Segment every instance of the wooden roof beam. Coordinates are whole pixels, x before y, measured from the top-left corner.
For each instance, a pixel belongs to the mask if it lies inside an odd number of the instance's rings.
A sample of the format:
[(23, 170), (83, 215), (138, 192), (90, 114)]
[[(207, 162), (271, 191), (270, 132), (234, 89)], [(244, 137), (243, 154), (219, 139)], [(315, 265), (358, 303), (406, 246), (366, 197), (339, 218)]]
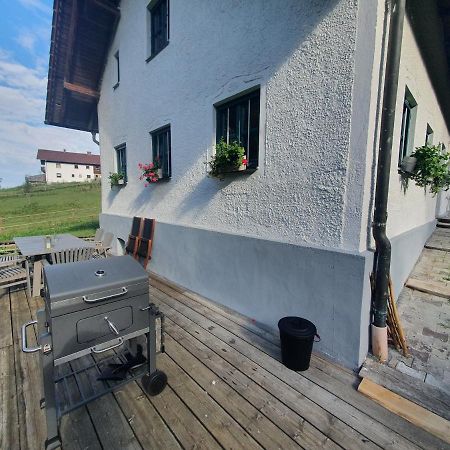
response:
[(87, 87), (69, 82), (68, 81), (64, 81), (64, 87), (66, 90), (90, 97), (97, 99), (99, 99), (100, 95), (101, 94), (97, 91)]

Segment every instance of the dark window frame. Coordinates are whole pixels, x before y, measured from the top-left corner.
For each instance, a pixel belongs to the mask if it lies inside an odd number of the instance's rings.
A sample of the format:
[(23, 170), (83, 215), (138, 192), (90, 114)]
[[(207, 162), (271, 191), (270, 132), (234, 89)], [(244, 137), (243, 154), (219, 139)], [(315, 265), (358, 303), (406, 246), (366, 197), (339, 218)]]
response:
[(120, 84), (120, 57), (119, 50), (117, 50), (114, 55), (116, 66), (116, 73), (117, 77), (116, 82), (113, 87), (114, 91)]
[(115, 149), (115, 159), (117, 171), (117, 173), (122, 173), (124, 177), (124, 182), (126, 183), (128, 179), (127, 176), (127, 166), (126, 143), (122, 143), (114, 147)]
[(74, 168), (77, 169), (79, 168), (78, 164), (74, 164)]
[[(256, 170), (259, 165), (259, 153), (260, 141), (259, 137), (260, 131), (260, 124), (261, 108), (260, 104), (261, 94), (260, 86), (249, 90), (215, 104), (216, 116), (216, 144), (223, 138), (228, 143), (235, 141), (239, 142), (244, 148), (246, 153), (246, 157), (248, 161), (247, 170)], [(236, 127), (234, 133), (232, 129), (233, 124)]]
[[(152, 157), (153, 163), (158, 157), (161, 165), (162, 173), (162, 179), (166, 180), (170, 179), (172, 175), (171, 154), (171, 127), (169, 123), (150, 132), (152, 140)], [(161, 155), (161, 149), (165, 154)], [(166, 148), (164, 149), (164, 145)]]
[[(146, 61), (149, 62), (165, 48), (167, 47), (170, 41), (170, 5), (169, 0), (157, 0), (149, 3), (147, 9), (149, 16), (149, 40), (150, 54)], [(156, 23), (159, 19), (160, 23)]]
[(429, 124), (430, 123), (427, 123), (425, 139), (425, 145), (433, 145), (434, 131)]
[(406, 86), (402, 112), (402, 118), (400, 136), (398, 164), (400, 168), (403, 158), (410, 155), (414, 150), (414, 140), (415, 124), (418, 105), (408, 88)]

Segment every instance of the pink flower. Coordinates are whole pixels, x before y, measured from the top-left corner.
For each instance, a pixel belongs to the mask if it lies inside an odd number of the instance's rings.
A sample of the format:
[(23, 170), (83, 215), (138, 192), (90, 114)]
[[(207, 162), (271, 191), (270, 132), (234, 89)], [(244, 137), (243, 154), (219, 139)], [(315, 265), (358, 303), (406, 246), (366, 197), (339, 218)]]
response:
[(139, 163), (138, 166), (140, 168), (142, 168), (142, 163)]
[(248, 160), (244, 157), (242, 160), (242, 165), (247, 165), (248, 164)]
[(149, 165), (149, 168), (153, 168), (154, 167), (154, 163), (152, 161)]

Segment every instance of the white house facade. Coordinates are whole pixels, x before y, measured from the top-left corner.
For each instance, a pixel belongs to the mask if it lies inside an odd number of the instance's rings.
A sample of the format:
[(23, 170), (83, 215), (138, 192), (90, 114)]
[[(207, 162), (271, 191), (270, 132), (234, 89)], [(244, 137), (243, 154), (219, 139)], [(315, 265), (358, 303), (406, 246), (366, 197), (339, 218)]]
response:
[[(384, 73), (389, 20), (384, 1), (330, 0), (288, 0), (282, 3), (263, 0), (210, 2), (173, 0), (122, 0), (98, 92), (91, 87), (90, 95), (98, 99), (98, 128), (94, 117), (85, 126), (55, 110), (48, 123), (99, 132), (102, 170), (126, 173), (126, 185), (112, 190), (108, 182), (102, 183), (102, 204), (101, 225), (126, 243), (133, 215), (157, 219), (151, 271), (249, 316), (261, 325), (275, 330), (279, 318), (288, 315), (302, 316), (315, 323), (323, 340), (315, 348), (347, 366), (356, 367), (362, 362), (368, 351), (371, 297), (369, 275), (372, 270), (374, 245), (370, 235)], [(433, 131), (433, 139), (450, 149), (449, 122), (416, 41), (411, 18), (405, 20), (392, 156), (388, 230), (393, 245), (392, 272), (397, 293), (435, 224), (437, 208), (446, 209), (445, 197), (437, 207), (437, 199), (412, 185), (404, 192), (397, 168), (406, 88), (416, 100), (415, 128), (408, 129), (414, 146), (423, 145), (428, 124)], [(237, 137), (245, 145), (249, 170), (219, 178), (208, 177), (208, 165), (218, 138), (231, 140)], [(165, 178), (146, 187), (140, 176), (139, 163), (150, 163), (161, 154)]]
[(100, 163), (100, 156), (92, 154), (91, 152), (83, 153), (38, 149), (37, 157), (41, 162), (41, 170), (45, 175), (47, 184), (55, 183), (86, 182), (100, 180), (101, 176)]

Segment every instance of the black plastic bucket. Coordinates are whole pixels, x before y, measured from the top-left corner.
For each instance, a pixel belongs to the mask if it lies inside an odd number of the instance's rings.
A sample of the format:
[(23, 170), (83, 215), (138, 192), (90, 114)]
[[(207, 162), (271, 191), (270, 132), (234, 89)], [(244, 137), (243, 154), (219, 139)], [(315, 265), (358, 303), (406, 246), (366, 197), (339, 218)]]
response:
[(303, 318), (289, 316), (291, 317), (285, 317), (279, 320), (278, 324), (280, 335), (282, 359), (283, 364), (290, 369), (297, 371), (306, 371), (309, 367), (310, 361), (315, 335), (320, 339), (315, 325), (311, 322)]

